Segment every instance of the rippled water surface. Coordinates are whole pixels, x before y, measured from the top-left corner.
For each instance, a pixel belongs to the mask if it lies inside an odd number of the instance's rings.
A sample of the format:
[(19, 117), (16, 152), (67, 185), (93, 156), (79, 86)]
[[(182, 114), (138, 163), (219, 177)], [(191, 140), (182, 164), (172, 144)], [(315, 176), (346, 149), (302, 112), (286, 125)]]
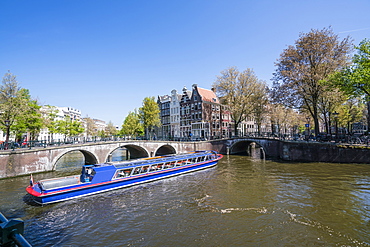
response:
[[(46, 206), (33, 206), (24, 202), (25, 190), (29, 180), (25, 177), (0, 180), (0, 202), (1, 212), (9, 218), (20, 217), (25, 221), (25, 236), (33, 246), (370, 246), (370, 166), (361, 164), (287, 163), (253, 160), (246, 156), (225, 156), (215, 168), (129, 188)], [(34, 175), (34, 180), (69, 173), (62, 169), (62, 171)]]

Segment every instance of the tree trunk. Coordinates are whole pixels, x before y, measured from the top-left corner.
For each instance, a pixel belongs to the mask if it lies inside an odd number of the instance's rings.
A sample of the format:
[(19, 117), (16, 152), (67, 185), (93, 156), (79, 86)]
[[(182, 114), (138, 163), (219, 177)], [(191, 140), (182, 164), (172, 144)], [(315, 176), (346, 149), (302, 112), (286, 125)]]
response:
[(239, 123), (238, 125), (234, 120), (235, 125), (234, 123), (234, 128), (235, 136), (238, 137), (238, 127)]
[(368, 100), (367, 103), (368, 112), (367, 115), (367, 132), (369, 132), (370, 130), (370, 100)]

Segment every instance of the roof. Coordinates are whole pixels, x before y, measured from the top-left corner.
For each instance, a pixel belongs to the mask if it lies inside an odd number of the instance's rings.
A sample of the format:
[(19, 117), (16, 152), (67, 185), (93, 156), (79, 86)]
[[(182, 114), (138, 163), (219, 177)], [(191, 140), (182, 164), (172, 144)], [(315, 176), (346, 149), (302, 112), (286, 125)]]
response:
[(201, 96), (203, 101), (206, 101), (214, 103), (220, 103), (219, 100), (214, 91), (197, 87), (198, 92), (200, 96)]

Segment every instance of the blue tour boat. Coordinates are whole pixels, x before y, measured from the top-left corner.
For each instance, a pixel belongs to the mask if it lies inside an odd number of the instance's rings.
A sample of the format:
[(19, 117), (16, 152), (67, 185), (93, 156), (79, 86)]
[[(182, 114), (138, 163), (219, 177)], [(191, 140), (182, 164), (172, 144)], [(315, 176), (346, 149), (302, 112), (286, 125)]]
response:
[(81, 174), (65, 177), (41, 180), (34, 183), (31, 174), (31, 181), (26, 190), (32, 197), (34, 201), (40, 204), (46, 204), (58, 202), (81, 197), (112, 190), (131, 186), (152, 181), (208, 168), (216, 165), (223, 156), (214, 151), (196, 151), (190, 153), (175, 155), (167, 155), (150, 158), (146, 158), (135, 160), (115, 162), (109, 162), (100, 164), (88, 165), (83, 165)]

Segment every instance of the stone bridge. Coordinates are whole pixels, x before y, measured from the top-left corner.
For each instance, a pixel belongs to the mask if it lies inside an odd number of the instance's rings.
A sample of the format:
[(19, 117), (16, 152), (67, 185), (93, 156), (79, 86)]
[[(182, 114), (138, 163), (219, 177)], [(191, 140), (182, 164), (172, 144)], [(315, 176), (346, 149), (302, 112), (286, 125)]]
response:
[(262, 145), (267, 145), (263, 140), (239, 138), (240, 139), (228, 139), (212, 141), (192, 142), (144, 141), (118, 141), (90, 143), (66, 145), (62, 146), (29, 149), (17, 149), (13, 151), (0, 151), (0, 178), (10, 177), (15, 176), (55, 170), (56, 166), (58, 160), (69, 152), (78, 151), (83, 154), (86, 164), (95, 164), (110, 161), (112, 153), (119, 148), (126, 148), (126, 158), (135, 158), (150, 157), (167, 154), (175, 154), (198, 150), (214, 150), (224, 154), (246, 153), (251, 156), (256, 157), (263, 157), (267, 154)]

